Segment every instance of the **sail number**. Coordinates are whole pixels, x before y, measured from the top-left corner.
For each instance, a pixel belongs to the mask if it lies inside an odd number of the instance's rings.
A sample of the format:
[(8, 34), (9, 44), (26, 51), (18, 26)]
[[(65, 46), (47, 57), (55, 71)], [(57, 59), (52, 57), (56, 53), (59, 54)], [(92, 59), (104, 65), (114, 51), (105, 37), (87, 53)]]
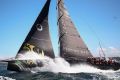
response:
[(78, 49), (65, 48), (63, 48), (65, 52), (70, 52), (77, 53), (81, 53), (85, 54), (89, 53), (89, 50), (85, 48), (82, 49), (82, 48), (78, 50)]

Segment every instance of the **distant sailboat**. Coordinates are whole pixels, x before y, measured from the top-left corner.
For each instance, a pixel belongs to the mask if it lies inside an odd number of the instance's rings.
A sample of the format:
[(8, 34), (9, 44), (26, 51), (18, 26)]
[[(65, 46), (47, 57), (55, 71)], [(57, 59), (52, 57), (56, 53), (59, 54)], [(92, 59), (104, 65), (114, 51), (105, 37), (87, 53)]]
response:
[[(51, 0), (47, 0), (46, 3), (44, 6), (40, 14), (39, 15), (35, 22), (33, 25), (28, 35), (27, 35), (26, 39), (24, 41), (19, 51), (18, 51), (18, 54), (16, 55), (16, 59), (19, 58), (19, 56), (22, 54), (22, 55), (25, 54), (27, 51), (33, 51), (35, 52), (42, 55), (42, 56), (48, 56), (48, 57), (53, 58), (56, 56), (54, 54), (53, 48), (51, 43), (51, 40), (50, 40), (50, 35), (49, 36), (48, 13), (49, 13), (49, 6), (50, 6), (50, 2), (51, 2)], [(32, 60), (30, 60), (30, 61), (29, 60), (21, 60), (21, 61), (19, 60), (19, 61), (17, 60), (17, 61), (10, 61), (10, 62), (8, 62), (8, 70), (15, 70), (15, 71), (19, 71), (19, 68), (22, 68), (18, 65), (18, 62), (21, 63), (20, 65), (23, 67), (23, 70), (24, 70), (24, 67), (30, 67), (31, 66), (32, 67), (32, 65), (34, 66), (38, 66), (34, 64), (31, 65), (31, 64), (26, 64), (29, 61), (29, 62), (32, 62)], [(25, 63), (26, 65), (24, 65)], [(22, 64), (22, 65), (21, 64)], [(42, 65), (42, 64), (41, 64)]]

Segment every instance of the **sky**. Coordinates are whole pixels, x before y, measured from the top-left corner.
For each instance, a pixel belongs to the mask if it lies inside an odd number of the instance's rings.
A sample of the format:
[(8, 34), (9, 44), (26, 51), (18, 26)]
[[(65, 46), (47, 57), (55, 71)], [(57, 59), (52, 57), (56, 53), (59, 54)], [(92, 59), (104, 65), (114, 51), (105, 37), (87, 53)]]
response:
[[(64, 0), (65, 4), (66, 7), (69, 13), (72, 20), (85, 43), (88, 47), (91, 52), (94, 56), (99, 56), (98, 51), (99, 53), (99, 41), (101, 44), (102, 48), (108, 57), (109, 56), (120, 56), (120, 4), (120, 0)], [(0, 58), (14, 57), (17, 53), (24, 40), (32, 26), (41, 10), (46, 1), (47, 0), (0, 0)], [(50, 6), (49, 17), (50, 32), (53, 48), (56, 56), (58, 56), (58, 36), (57, 17), (56, 4), (56, 0), (50, 0), (52, 1)]]

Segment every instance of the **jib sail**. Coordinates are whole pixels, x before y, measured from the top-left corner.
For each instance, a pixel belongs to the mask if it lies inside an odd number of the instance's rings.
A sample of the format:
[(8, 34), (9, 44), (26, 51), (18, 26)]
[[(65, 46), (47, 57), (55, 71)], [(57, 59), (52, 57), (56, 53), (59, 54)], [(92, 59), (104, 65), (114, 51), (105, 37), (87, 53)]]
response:
[(51, 0), (47, 0), (47, 1), (39, 15), (36, 20), (27, 36), (18, 52), (17, 56), (16, 54), (16, 59), (19, 55), (19, 54), (23, 54), (27, 51), (33, 51), (39, 54), (43, 54), (49, 57), (53, 58), (55, 57), (54, 55), (53, 48), (51, 42), (49, 31), (48, 18), (49, 8)]

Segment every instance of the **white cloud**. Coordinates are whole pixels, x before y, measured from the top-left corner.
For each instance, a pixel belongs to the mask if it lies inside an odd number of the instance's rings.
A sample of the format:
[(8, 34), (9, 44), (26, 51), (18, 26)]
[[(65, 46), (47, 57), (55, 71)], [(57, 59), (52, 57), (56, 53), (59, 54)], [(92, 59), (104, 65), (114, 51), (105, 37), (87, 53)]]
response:
[(99, 55), (99, 51), (102, 56), (104, 55), (102, 51), (103, 50), (106, 56), (109, 57), (120, 57), (120, 48), (116, 48), (112, 46), (105, 48), (100, 49), (102, 48), (97, 48), (96, 52), (97, 54), (98, 55)]

